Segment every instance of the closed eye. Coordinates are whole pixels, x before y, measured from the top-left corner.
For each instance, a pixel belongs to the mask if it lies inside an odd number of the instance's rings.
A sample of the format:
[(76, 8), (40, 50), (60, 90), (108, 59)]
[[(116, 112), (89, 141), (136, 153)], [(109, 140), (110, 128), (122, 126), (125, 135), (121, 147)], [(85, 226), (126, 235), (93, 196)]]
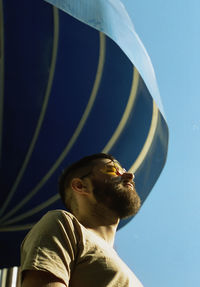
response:
[(115, 167), (113, 166), (107, 167), (109, 166), (106, 167), (100, 170), (104, 173), (115, 174), (116, 174), (117, 171)]
[(105, 170), (110, 171), (116, 171), (116, 168), (112, 167), (114, 168), (108, 168)]

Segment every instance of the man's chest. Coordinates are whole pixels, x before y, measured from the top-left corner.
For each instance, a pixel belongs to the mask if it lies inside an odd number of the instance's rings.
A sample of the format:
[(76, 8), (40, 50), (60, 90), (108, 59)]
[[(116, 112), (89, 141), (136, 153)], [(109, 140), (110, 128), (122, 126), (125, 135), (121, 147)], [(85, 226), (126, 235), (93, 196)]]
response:
[(86, 239), (85, 245), (80, 252), (75, 264), (72, 270), (71, 278), (69, 287), (105, 287), (141, 287), (142, 285), (136, 277), (126, 265), (119, 257), (115, 251), (107, 245), (97, 243), (93, 241), (87, 241)]

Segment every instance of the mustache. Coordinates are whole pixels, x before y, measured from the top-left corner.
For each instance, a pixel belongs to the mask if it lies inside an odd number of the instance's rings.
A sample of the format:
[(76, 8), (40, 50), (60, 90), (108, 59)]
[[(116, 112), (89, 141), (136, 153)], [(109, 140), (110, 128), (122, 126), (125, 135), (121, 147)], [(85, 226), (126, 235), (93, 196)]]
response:
[[(119, 176), (111, 178), (111, 182), (116, 183), (122, 182), (122, 176)], [(107, 180), (106, 179), (106, 181), (107, 181)]]

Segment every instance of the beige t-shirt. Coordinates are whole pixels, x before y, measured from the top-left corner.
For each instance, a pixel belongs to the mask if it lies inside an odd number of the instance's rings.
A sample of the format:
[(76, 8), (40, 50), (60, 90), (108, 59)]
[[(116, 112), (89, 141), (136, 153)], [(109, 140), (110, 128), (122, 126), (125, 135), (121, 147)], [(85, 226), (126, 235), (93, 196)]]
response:
[(108, 245), (107, 242), (85, 228), (72, 214), (62, 210), (55, 210), (47, 213), (32, 229), (28, 234), (22, 244), (21, 253), (21, 265), (22, 271), (27, 270), (38, 270), (47, 271), (59, 278), (63, 280), (68, 287), (142, 287), (141, 283), (126, 265), (119, 257), (113, 248)]

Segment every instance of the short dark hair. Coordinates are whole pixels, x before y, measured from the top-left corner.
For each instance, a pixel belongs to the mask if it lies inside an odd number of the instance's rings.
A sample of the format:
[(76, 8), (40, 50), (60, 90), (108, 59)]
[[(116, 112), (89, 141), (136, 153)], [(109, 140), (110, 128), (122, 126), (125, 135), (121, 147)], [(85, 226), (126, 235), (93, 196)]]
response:
[(78, 173), (82, 168), (91, 167), (94, 161), (100, 159), (106, 159), (115, 160), (115, 159), (112, 155), (103, 153), (96, 153), (98, 154), (94, 154), (84, 157), (65, 168), (62, 173), (59, 179), (59, 192), (61, 199), (67, 208), (71, 211), (69, 205), (70, 207), (70, 203), (67, 204), (66, 201), (66, 195), (65, 193), (66, 189), (69, 185), (73, 176), (74, 176), (76, 172)]

